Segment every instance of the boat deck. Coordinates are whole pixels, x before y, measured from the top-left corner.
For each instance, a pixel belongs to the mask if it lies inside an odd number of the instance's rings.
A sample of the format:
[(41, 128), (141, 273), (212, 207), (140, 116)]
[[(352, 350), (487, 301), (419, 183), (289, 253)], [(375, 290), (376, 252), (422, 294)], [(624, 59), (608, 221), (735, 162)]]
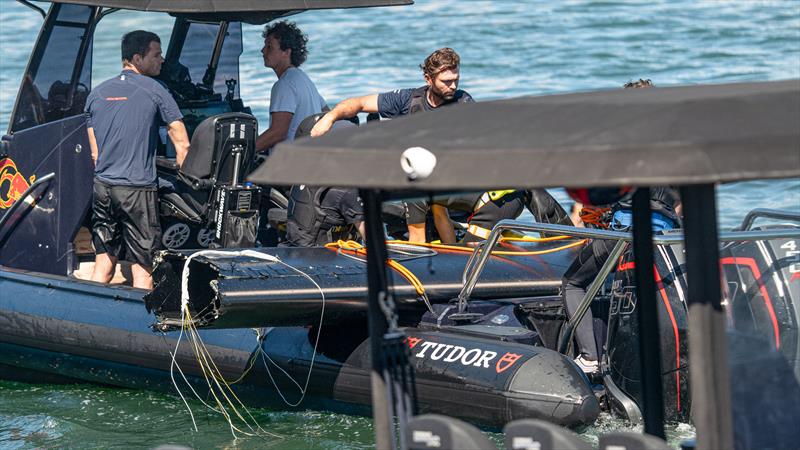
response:
[[(73, 242), (76, 255), (79, 261), (78, 268), (72, 272), (72, 276), (78, 279), (85, 280), (91, 280), (91, 276), (95, 265), (94, 259), (95, 253), (92, 243), (91, 232), (85, 227), (81, 227)], [(120, 261), (116, 266), (115, 272), (109, 284), (117, 284), (132, 285), (132, 280), (131, 263), (124, 261)]]

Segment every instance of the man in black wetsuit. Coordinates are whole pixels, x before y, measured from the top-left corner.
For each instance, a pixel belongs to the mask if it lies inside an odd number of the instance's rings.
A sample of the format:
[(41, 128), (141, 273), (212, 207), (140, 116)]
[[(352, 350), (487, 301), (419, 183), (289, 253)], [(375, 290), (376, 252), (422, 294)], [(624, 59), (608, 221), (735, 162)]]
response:
[[(449, 211), (460, 211), (469, 214), (467, 233), (462, 242), (476, 242), (487, 239), (493, 227), (502, 220), (517, 218), (526, 207), (531, 212), (536, 222), (572, 225), (568, 215), (545, 189), (532, 189), (530, 190), (502, 190), (473, 194), (465, 194), (434, 200), (430, 207), (440, 239), (444, 244), (451, 244), (456, 242), (454, 229), (449, 216)], [(428, 205), (426, 201), (408, 202), (406, 215), (408, 223), (424, 223)]]
[[(460, 74), (460, 57), (453, 49), (445, 47), (437, 50), (428, 56), (421, 66), (426, 84), (417, 88), (396, 90), (394, 91), (351, 98), (342, 101), (318, 121), (311, 132), (311, 137), (317, 137), (327, 132), (337, 120), (353, 117), (362, 112), (378, 113), (385, 118), (394, 118), (416, 113), (435, 110), (444, 106), (460, 103), (473, 102), (472, 97), (465, 91), (458, 89)], [(425, 222), (421, 222), (408, 222), (410, 241), (425, 241)], [(408, 202), (408, 208), (423, 209), (427, 214), (427, 205), (424, 201), (416, 204)]]
[[(568, 316), (572, 317), (581, 302), (589, 285), (597, 276), (601, 268), (607, 261), (616, 241), (594, 239), (582, 249), (578, 256), (565, 273), (562, 283), (564, 301)], [(655, 187), (650, 189), (651, 197), (652, 223), (653, 231), (661, 231), (680, 227), (680, 200), (676, 189), (669, 187)], [(575, 328), (575, 336), (578, 352), (576, 362), (583, 371), (589, 373), (597, 372), (598, 366), (598, 349), (595, 339), (591, 309), (588, 309), (584, 316)], [(632, 224), (632, 201), (633, 191), (611, 207), (608, 217), (608, 222), (594, 226), (607, 227), (616, 231), (629, 231)]]
[[(583, 248), (576, 259), (567, 270), (562, 280), (563, 299), (569, 318), (575, 313), (589, 286), (607, 260), (616, 241), (595, 239)], [(656, 187), (650, 189), (653, 228), (655, 232), (680, 227), (680, 200), (676, 189), (668, 187)], [(588, 309), (584, 316), (575, 328), (575, 338), (578, 350), (578, 355), (574, 362), (586, 373), (595, 373), (598, 369), (598, 349), (595, 339), (591, 309)], [(603, 228), (607, 227), (619, 231), (628, 231), (632, 223), (632, 200), (633, 192), (629, 192), (623, 199), (611, 206), (609, 214), (605, 222), (593, 225)], [(624, 84), (625, 89), (649, 88), (654, 86), (649, 79), (640, 79)], [(593, 226), (590, 222), (586, 226)]]
[(296, 185), (291, 188), (287, 216), (286, 245), (290, 246), (305, 247), (320, 246), (342, 239), (346, 240), (351, 238), (355, 229), (363, 239), (365, 233), (363, 204), (355, 189), (335, 188), (315, 188), (302, 185)]

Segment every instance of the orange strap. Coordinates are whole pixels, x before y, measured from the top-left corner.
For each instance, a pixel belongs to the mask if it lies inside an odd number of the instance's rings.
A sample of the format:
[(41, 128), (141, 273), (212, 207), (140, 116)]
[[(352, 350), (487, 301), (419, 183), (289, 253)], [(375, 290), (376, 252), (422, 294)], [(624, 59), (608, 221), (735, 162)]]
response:
[(612, 209), (608, 207), (604, 207), (584, 206), (579, 213), (581, 220), (586, 224), (590, 224), (600, 228), (608, 228), (608, 222), (605, 217), (607, 213)]

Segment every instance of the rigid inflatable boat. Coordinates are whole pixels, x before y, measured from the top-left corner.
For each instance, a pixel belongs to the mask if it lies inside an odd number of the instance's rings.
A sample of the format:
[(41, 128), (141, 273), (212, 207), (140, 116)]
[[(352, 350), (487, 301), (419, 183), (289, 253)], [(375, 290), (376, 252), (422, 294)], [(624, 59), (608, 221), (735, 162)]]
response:
[[(218, 58), (228, 38), (241, 49), (241, 21), (262, 23), (309, 7), (299, 0), (296, 8), (277, 11), (264, 2), (236, 2), (236, 11), (195, 11), (163, 1), (156, 7), (177, 17), (162, 81), (181, 98), (193, 136), (192, 157), (216, 162), (214, 168), (190, 162), (183, 173), (170, 164), (168, 147), (161, 148), (160, 173), (173, 182), (162, 193), (162, 219), (170, 250), (161, 253), (155, 272), (156, 287), (151, 293), (121, 285), (102, 285), (81, 279), (82, 267), (93, 255), (79, 240), (90, 202), (92, 172), (83, 106), (91, 78), (91, 36), (97, 22), (120, 7), (138, 2), (81, 0), (80, 4), (56, 1), (45, 15), (44, 29), (35, 46), (0, 155), (0, 376), (27, 381), (80, 382), (175, 392), (174, 367), (179, 366), (199, 393), (207, 383), (192, 347), (176, 344), (187, 322), (193, 326), (222, 374), (249, 404), (366, 413), (369, 409), (369, 345), (366, 314), (367, 269), (360, 251), (344, 248), (220, 250), (227, 253), (199, 254), (179, 248), (244, 242), (213, 227), (229, 219), (247, 225), (258, 215), (250, 203), (257, 188), (235, 182), (252, 162), (231, 157), (232, 145), (251, 146), (257, 125), (226, 76), (238, 72), (238, 58)], [(397, 319), (413, 368), (419, 409), (463, 418), (488, 427), (498, 427), (512, 419), (534, 417), (569, 426), (593, 422), (603, 406), (636, 418), (641, 402), (635, 322), (630, 319), (636, 303), (630, 278), (629, 234), (517, 223), (510, 227), (566, 238), (501, 243), (472, 254), (472, 248), (390, 247), (392, 258), (405, 269), (392, 269)], [(797, 226), (754, 230), (749, 226), (721, 237), (726, 241), (721, 261), (729, 283), (728, 310), (734, 326), (761, 334), (767, 348), (779, 350), (798, 370), (798, 313), (794, 305), (800, 284), (796, 262)], [(667, 418), (684, 419), (690, 414), (686, 368), (686, 285), (679, 235), (656, 236), (663, 379)], [(593, 309), (598, 341), (604, 349), (601, 377), (587, 378), (572, 361), (569, 334), (572, 324), (565, 318), (560, 295), (561, 278), (586, 238), (619, 240), (619, 259), (613, 257), (583, 306)], [(205, 72), (210, 63), (179, 57), (199, 44), (215, 48), (212, 63), (236, 61), (235, 69), (217, 67), (195, 84), (177, 60), (193, 62)], [(236, 127), (242, 137), (220, 145), (217, 130)], [(64, 46), (74, 45), (75, 65), (63, 64)], [(398, 4), (404, 1), (350, 1), (348, 6)], [(762, 211), (757, 214), (797, 221), (796, 215)], [(64, 39), (79, 29), (88, 39)], [(47, 49), (56, 44), (60, 50), (55, 60)], [(233, 210), (219, 206), (229, 201), (238, 207)]]

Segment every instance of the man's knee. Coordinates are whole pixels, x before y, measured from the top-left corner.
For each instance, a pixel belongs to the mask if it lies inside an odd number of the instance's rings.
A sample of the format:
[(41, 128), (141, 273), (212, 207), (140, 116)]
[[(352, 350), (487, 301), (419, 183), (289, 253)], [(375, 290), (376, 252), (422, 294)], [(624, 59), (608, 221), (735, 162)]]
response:
[(116, 267), (117, 259), (107, 253), (100, 253), (96, 255), (94, 268), (92, 276), (92, 281), (106, 283), (110, 282)]
[(131, 267), (133, 278), (133, 287), (145, 289), (152, 289), (153, 287), (152, 270), (149, 268), (137, 263), (132, 265)]

